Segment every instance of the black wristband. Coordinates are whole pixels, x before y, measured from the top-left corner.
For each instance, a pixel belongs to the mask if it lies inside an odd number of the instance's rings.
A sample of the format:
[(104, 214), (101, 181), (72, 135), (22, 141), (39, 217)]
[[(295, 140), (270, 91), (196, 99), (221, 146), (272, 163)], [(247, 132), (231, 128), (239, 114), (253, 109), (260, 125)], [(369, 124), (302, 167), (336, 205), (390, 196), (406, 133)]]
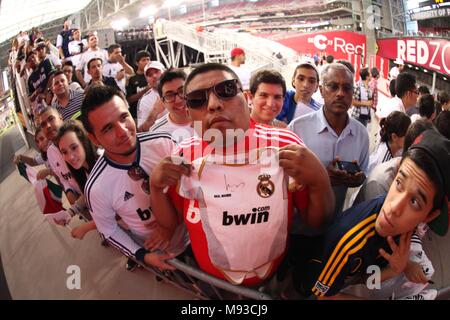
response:
[(142, 248), (138, 249), (135, 253), (135, 256), (138, 261), (143, 262), (144, 262), (144, 256), (148, 253), (150, 253), (150, 251), (148, 251), (148, 250), (144, 248)]

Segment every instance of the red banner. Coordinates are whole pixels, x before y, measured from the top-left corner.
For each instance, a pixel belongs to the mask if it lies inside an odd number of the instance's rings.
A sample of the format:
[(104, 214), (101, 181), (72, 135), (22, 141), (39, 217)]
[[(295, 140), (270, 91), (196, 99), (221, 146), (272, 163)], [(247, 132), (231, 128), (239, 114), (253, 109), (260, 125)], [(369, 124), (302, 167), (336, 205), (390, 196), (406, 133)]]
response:
[(444, 39), (422, 38), (391, 38), (389, 39), (381, 39), (377, 40), (378, 50), (377, 54), (382, 57), (394, 60), (399, 58), (408, 63), (420, 66), (426, 69), (439, 72), (443, 74), (450, 75), (450, 41)]
[(295, 50), (301, 54), (307, 54), (312, 56), (317, 53), (321, 56), (324, 55), (333, 55), (337, 59), (345, 59), (350, 61), (355, 68), (357, 79), (359, 76), (361, 61), (366, 55), (366, 36), (354, 32), (346, 31), (330, 31), (328, 32), (323, 32), (303, 34), (293, 35), (286, 35), (286, 38), (278, 39), (276, 40), (280, 43)]

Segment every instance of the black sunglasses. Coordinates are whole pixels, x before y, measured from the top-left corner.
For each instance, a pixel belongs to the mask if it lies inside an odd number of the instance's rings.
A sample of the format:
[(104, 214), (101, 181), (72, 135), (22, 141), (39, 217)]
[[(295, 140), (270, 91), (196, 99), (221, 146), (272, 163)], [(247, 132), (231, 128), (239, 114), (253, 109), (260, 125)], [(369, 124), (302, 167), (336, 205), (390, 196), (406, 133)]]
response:
[(150, 194), (149, 183), (149, 177), (147, 173), (136, 163), (133, 163), (131, 167), (127, 170), (128, 175), (132, 180), (137, 181), (144, 179), (143, 183), (141, 184), (141, 188), (146, 194)]
[(194, 109), (204, 107), (207, 103), (209, 98), (209, 94), (211, 89), (217, 97), (221, 99), (229, 99), (235, 97), (242, 89), (239, 87), (237, 79), (232, 79), (223, 81), (209, 88), (202, 89), (193, 91), (185, 95), (185, 98), (187, 107)]

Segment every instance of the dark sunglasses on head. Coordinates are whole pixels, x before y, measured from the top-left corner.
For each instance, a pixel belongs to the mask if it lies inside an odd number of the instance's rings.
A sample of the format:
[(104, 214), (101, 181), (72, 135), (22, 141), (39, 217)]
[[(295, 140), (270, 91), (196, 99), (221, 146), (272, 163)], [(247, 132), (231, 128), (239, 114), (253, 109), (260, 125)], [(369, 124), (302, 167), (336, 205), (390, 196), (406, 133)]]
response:
[(217, 97), (221, 99), (229, 99), (235, 97), (242, 89), (239, 87), (237, 79), (232, 79), (223, 81), (209, 88), (202, 89), (193, 91), (185, 95), (185, 98), (187, 107), (194, 109), (204, 107), (207, 103), (209, 98), (209, 94), (211, 89)]
[(129, 168), (127, 172), (129, 177), (134, 181), (138, 181), (142, 179), (144, 179), (143, 183), (141, 184), (141, 188), (146, 194), (150, 194), (149, 185), (149, 177), (147, 173), (136, 163), (132, 163), (134, 164)]

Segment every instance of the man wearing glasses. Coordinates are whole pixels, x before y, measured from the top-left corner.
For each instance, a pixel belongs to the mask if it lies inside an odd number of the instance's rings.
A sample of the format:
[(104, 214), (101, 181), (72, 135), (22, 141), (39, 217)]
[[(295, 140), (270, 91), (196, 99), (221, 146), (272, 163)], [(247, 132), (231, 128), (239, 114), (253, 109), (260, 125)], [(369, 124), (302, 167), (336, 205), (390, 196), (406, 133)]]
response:
[[(293, 204), (297, 207), (306, 224), (320, 226), (333, 210), (333, 194), (326, 171), (314, 154), (304, 146), (300, 138), (288, 130), (258, 124), (250, 120), (250, 114), (240, 81), (235, 73), (226, 65), (211, 63), (196, 68), (188, 77), (184, 86), (186, 103), (197, 135), (180, 143), (174, 157), (167, 157), (152, 171), (151, 188), (151, 200), (157, 221), (166, 228), (173, 229), (183, 220), (189, 232), (193, 253), (201, 269), (212, 275), (229, 281), (234, 284), (253, 285), (268, 279), (274, 274), (286, 253), (289, 224), (292, 216)], [(275, 163), (267, 163), (266, 167), (257, 161), (251, 161), (252, 155), (259, 155), (266, 151), (273, 151), (277, 156)], [(287, 190), (288, 179), (293, 179), (295, 188)]]
[(416, 106), (419, 93), (416, 83), (416, 79), (415, 76), (409, 73), (402, 73), (397, 76), (395, 88), (396, 88), (396, 97), (394, 98), (395, 104), (392, 102), (396, 108), (390, 112), (397, 111), (406, 112), (410, 109)]
[[(163, 157), (171, 154), (175, 145), (169, 134), (165, 133), (136, 133), (136, 126), (125, 101), (119, 90), (108, 86), (94, 86), (87, 92), (82, 109), (82, 121), (90, 139), (93, 143), (105, 149), (104, 156), (100, 157), (91, 172), (84, 190), (87, 204), (98, 230), (110, 244), (118, 249), (127, 256), (162, 269), (174, 269), (163, 261), (173, 255), (151, 252), (147, 249), (167, 248), (176, 254), (184, 250), (182, 238), (183, 234), (182, 229), (178, 234), (180, 238), (172, 238), (173, 242), (169, 243), (172, 233), (166, 231), (158, 226), (153, 215), (149, 195), (149, 180), (153, 169)], [(129, 228), (129, 234), (120, 228), (116, 220), (117, 214)]]
[(167, 114), (156, 121), (154, 125), (150, 128), (149, 132), (166, 132), (171, 134), (173, 139), (177, 142), (179, 142), (194, 135), (194, 130), (191, 124), (192, 123), (183, 94), (183, 86), (186, 79), (186, 75), (182, 70), (176, 69), (169, 69), (162, 74), (157, 86), (157, 89), (165, 108), (169, 111)]
[[(328, 172), (335, 195), (335, 214), (341, 212), (344, 204), (347, 188), (360, 186), (363, 182), (367, 173), (369, 155), (368, 151), (369, 145), (369, 139), (367, 131), (363, 125), (348, 115), (348, 111), (352, 104), (353, 92), (353, 75), (349, 69), (341, 64), (332, 63), (324, 67), (321, 74), (321, 83), (319, 88), (324, 99), (324, 105), (322, 109), (294, 120), (289, 126), (292, 131), (301, 136), (307, 147), (311, 149), (320, 159), (323, 165), (327, 167)], [(357, 163), (361, 171), (353, 173), (338, 169), (337, 164), (338, 160)], [(309, 230), (311, 235), (318, 235), (323, 233), (324, 229), (320, 230)]]

